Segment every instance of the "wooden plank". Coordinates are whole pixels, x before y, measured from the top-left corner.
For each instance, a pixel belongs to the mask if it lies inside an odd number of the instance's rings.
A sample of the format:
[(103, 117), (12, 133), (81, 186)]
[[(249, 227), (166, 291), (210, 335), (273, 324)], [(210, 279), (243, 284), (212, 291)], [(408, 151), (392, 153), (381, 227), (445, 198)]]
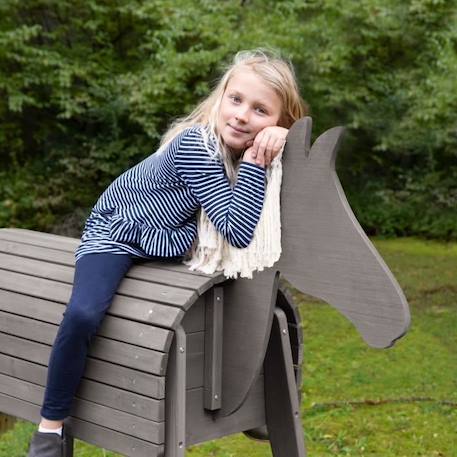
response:
[(179, 288), (184, 288), (195, 291), (200, 295), (201, 295), (212, 286), (213, 281), (205, 276), (193, 275), (180, 272), (166, 270), (162, 268), (158, 268), (153, 266), (147, 266), (147, 264), (143, 264), (140, 266), (134, 265), (129, 271), (127, 276), (138, 279), (149, 280), (147, 281), (153, 280), (154, 282), (172, 286), (179, 284)]
[[(8, 290), (23, 291), (18, 286), (23, 285), (27, 290), (31, 287), (20, 283), (13, 289), (9, 285), (10, 281), (33, 281), (33, 284), (41, 291), (44, 284), (48, 287), (57, 282), (71, 285), (73, 281), (73, 274), (74, 270), (70, 267), (4, 254), (0, 254), (0, 263), (2, 266), (0, 287)], [(188, 308), (199, 297), (194, 291), (147, 281), (136, 280), (128, 278), (124, 278), (121, 282), (118, 289), (117, 294), (129, 296), (142, 299), (147, 299), (154, 297), (155, 301), (185, 308)], [(17, 271), (9, 271), (9, 265)], [(49, 298), (45, 295), (37, 295), (43, 298)], [(11, 260), (8, 265), (6, 258)]]
[[(162, 444), (164, 441), (164, 431), (165, 427), (164, 422), (155, 422), (114, 409), (81, 399), (75, 399), (72, 409), (71, 415), (80, 419), (95, 423), (101, 423), (108, 428), (122, 432), (132, 436), (150, 441), (156, 444)], [(44, 388), (41, 386), (0, 374), (0, 392), (11, 397), (17, 398), (37, 405), (41, 405), (44, 394)]]
[(19, 242), (25, 244), (30, 244), (38, 246), (47, 247), (64, 251), (74, 252), (80, 243), (80, 240), (73, 238), (25, 229), (9, 228), (0, 229), (0, 238), (11, 241)]
[(205, 296), (200, 296), (198, 300), (194, 303), (190, 309), (186, 311), (185, 315), (182, 320), (181, 324), (187, 334), (204, 330), (205, 326)]
[[(7, 270), (22, 272), (21, 266), (22, 258), (30, 260), (29, 265), (34, 266), (40, 266), (32, 261), (42, 261), (55, 264), (69, 268), (74, 268), (75, 258), (73, 253), (60, 250), (5, 240), (0, 238), (0, 265)], [(139, 279), (164, 285), (175, 286), (178, 284), (182, 288), (196, 291), (200, 296), (213, 285), (213, 281), (205, 276), (189, 274), (171, 271), (156, 267), (147, 267), (145, 263), (138, 265), (133, 265), (125, 276), (132, 279)], [(45, 267), (34, 269), (37, 276), (50, 277), (43, 270)], [(65, 269), (62, 270), (66, 273), (61, 280), (72, 282), (73, 276)], [(11, 254), (16, 260), (7, 258)]]
[(165, 457), (185, 457), (186, 439), (186, 349), (186, 334), (181, 326), (176, 329), (175, 337), (170, 354), (170, 361), (167, 373), (166, 418), (165, 443)]
[(0, 230), (0, 252), (33, 259), (38, 259), (63, 265), (74, 266), (75, 260), (74, 253), (50, 248), (51, 247), (46, 247), (36, 246), (15, 241), (6, 240), (1, 238), (2, 230)]
[[(164, 398), (165, 394), (165, 377), (162, 377), (131, 369), (88, 357), (84, 377), (92, 380), (101, 382), (133, 392), (138, 393), (158, 399)], [(50, 346), (34, 342), (13, 336), (0, 333), (0, 352), (4, 354), (31, 361), (46, 366), (48, 362), (51, 348)]]
[(208, 411), (203, 408), (204, 396), (204, 389), (200, 388), (188, 390), (186, 400), (186, 445), (188, 446), (242, 431), (263, 426), (265, 422), (264, 381), (263, 376), (259, 376), (256, 380), (245, 401), (238, 410), (232, 414), (227, 416), (223, 416), (217, 412)]
[(253, 279), (241, 278), (224, 285), (224, 318), (222, 385), (222, 392), (223, 398), (221, 414), (228, 415), (240, 407), (260, 372), (263, 362), (268, 342), (276, 299), (279, 276), (275, 269), (267, 269), (261, 272), (254, 272)]
[[(144, 371), (139, 371), (113, 363), (88, 357), (86, 369), (84, 377), (112, 385), (124, 389), (160, 399), (164, 397), (164, 377), (148, 373), (152, 370)], [(50, 346), (14, 336), (0, 333), (0, 352), (12, 356), (46, 366), (48, 362), (51, 349)], [(193, 388), (203, 386), (204, 366), (204, 332), (199, 332), (187, 336), (188, 345), (186, 369), (186, 375), (188, 382), (187, 388)], [(30, 381), (37, 382), (33, 377)]]
[[(86, 422), (72, 417), (68, 422), (72, 428), (72, 433), (75, 437), (100, 447), (134, 457), (162, 457), (164, 450), (163, 445), (156, 445), (140, 439), (102, 427), (96, 424)], [(23, 419), (37, 423), (40, 421), (40, 407), (31, 403), (0, 394), (0, 409), (2, 409), (7, 413)]]
[[(138, 346), (117, 341), (97, 336), (92, 339), (88, 355), (96, 358), (132, 368), (159, 375), (164, 375), (166, 369), (167, 357), (166, 353), (143, 348)], [(52, 345), (55, 339), (57, 333), (58, 327), (55, 325), (37, 321), (3, 312), (0, 312), (0, 331), (17, 336), (26, 335), (28, 339), (41, 343)]]
[(205, 408), (213, 411), (221, 408), (222, 396), (222, 351), (223, 329), (223, 287), (213, 287), (206, 295), (205, 338), (205, 364), (204, 385), (205, 389), (204, 404)]
[[(130, 392), (104, 384), (86, 379), (83, 379), (76, 395), (79, 398), (117, 409), (141, 417), (155, 421), (160, 422), (164, 420), (164, 400), (158, 400), (142, 395)], [(46, 382), (46, 367), (9, 356), (0, 354), (0, 373), (45, 387)]]
[(300, 406), (298, 401), (297, 388), (293, 366), (286, 314), (280, 309), (276, 307), (268, 348), (264, 362), (266, 422), (271, 446), (274, 457), (305, 457), (306, 453), (304, 445), (304, 439), (300, 413)]
[[(0, 265), (7, 270), (22, 272), (21, 263), (23, 258), (27, 259), (32, 267), (37, 266), (34, 270), (38, 272), (37, 276), (46, 277), (51, 277), (46, 274), (46, 265), (40, 267), (39, 263), (34, 263), (41, 261), (69, 268), (74, 268), (75, 260), (73, 253), (59, 250), (4, 240), (0, 238)], [(132, 279), (139, 279), (171, 286), (175, 286), (179, 283), (179, 287), (195, 291), (200, 295), (210, 288), (213, 281), (205, 276), (188, 274), (171, 271), (155, 267), (146, 268), (143, 263), (140, 265), (133, 265), (125, 276)], [(70, 273), (64, 268), (65, 275), (61, 275), (63, 279), (53, 278), (56, 279), (71, 282), (73, 277), (72, 270)]]
[[(160, 327), (173, 328), (181, 319), (184, 313), (181, 309), (174, 307), (132, 298), (119, 296), (115, 296), (113, 302), (108, 311), (108, 316), (114, 316), (129, 319), (135, 322), (146, 322)], [(0, 309), (6, 311), (20, 315), (30, 316), (34, 315), (37, 319), (56, 324), (60, 323), (65, 308), (62, 306), (63, 302), (47, 300), (15, 292), (0, 290)]]
[[(5, 270), (0, 270), (0, 289), (8, 290), (14, 292), (18, 292), (44, 299), (50, 299), (67, 303), (70, 297), (72, 288), (71, 284), (37, 277)], [(164, 286), (151, 284), (149, 288), (142, 286), (140, 292), (136, 291), (135, 286), (138, 283), (148, 284), (143, 281), (135, 281), (127, 278), (122, 281), (117, 295), (128, 296), (143, 299), (153, 298), (155, 302), (163, 303), (168, 305), (180, 307), (186, 309), (198, 298), (197, 294), (186, 289), (172, 288), (168, 286)]]

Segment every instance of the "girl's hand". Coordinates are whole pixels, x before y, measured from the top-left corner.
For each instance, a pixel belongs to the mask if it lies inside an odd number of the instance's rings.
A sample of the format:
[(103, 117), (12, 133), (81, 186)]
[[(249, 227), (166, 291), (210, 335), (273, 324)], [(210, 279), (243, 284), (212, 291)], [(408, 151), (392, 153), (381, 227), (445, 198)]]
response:
[[(288, 133), (288, 129), (277, 126), (269, 126), (258, 132), (252, 143), (252, 156), (254, 158), (257, 165), (269, 166), (271, 162), (281, 150), (286, 141), (286, 137)], [(247, 146), (251, 146), (249, 142)]]
[(251, 146), (244, 151), (243, 159), (242, 160), (265, 168), (265, 164), (264, 157), (260, 158), (260, 156), (258, 156), (257, 160), (254, 156), (254, 150), (252, 146)]

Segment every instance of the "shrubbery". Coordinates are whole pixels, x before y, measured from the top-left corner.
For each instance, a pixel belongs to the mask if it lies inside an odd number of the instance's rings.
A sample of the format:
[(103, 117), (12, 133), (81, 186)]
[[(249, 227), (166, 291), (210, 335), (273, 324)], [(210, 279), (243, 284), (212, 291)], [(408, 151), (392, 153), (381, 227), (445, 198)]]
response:
[(80, 223), (100, 192), (114, 177), (155, 150), (161, 134), (172, 118), (184, 114), (208, 92), (222, 65), (236, 50), (262, 46), (278, 48), (295, 63), (303, 95), (311, 107), (315, 133), (341, 123), (348, 127), (345, 145), (338, 163), (341, 180), (360, 221), (369, 232), (386, 235), (416, 235), (457, 239), (456, 183), (457, 173), (457, 101), (456, 12), (457, 0), (350, 0), (276, 1), (142, 0), (73, 0), (4, 0), (0, 5), (0, 157), (3, 165), (0, 174), (0, 226), (19, 226), (54, 231), (69, 214), (79, 214)]

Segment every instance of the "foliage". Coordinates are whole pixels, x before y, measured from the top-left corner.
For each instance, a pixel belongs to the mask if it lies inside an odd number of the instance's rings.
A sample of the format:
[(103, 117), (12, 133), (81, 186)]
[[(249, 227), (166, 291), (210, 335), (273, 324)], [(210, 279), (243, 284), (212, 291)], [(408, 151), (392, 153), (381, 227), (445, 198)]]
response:
[[(171, 120), (189, 111), (209, 91), (222, 66), (236, 50), (260, 46), (275, 47), (294, 62), (304, 98), (309, 102), (317, 133), (339, 123), (348, 126), (345, 147), (337, 164), (342, 181), (366, 228), (375, 233), (415, 234), (456, 239), (456, 211), (454, 178), (457, 174), (457, 97), (456, 12), (457, 0), (308, 0), (263, 1), (155, 0), (75, 0), (4, 0), (0, 5), (0, 159), (4, 167), (0, 177), (0, 225), (15, 225), (50, 230), (77, 207), (85, 215), (99, 194), (114, 177), (155, 150), (160, 137)], [(412, 221), (411, 216), (420, 207), (420, 221)], [(374, 200), (383, 204), (369, 207)]]
[[(457, 347), (457, 319), (455, 273), (457, 266), (457, 244), (418, 241), (414, 239), (375, 240), (375, 244), (401, 285), (410, 304), (412, 317), (412, 326), (408, 334), (392, 348), (385, 350), (368, 348), (349, 321), (331, 307), (315, 301), (295, 291), (294, 295), (299, 302), (305, 341), (304, 346), (302, 416), (308, 455), (324, 457), (337, 456), (364, 456), (395, 457), (402, 456), (453, 457), (457, 446), (455, 431), (457, 420), (457, 367), (455, 363)], [(189, 448), (186, 453), (190, 457), (271, 457), (270, 447), (237, 434)], [(23, 457), (33, 428), (24, 423), (0, 438), (0, 457)], [(79, 442), (75, 457), (106, 457), (116, 455)]]

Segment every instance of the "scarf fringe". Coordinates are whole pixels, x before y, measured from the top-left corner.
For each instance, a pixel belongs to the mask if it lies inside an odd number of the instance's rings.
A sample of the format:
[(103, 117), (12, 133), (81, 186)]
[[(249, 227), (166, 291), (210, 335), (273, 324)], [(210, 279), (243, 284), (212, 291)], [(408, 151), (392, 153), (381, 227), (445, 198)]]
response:
[(266, 190), (264, 203), (259, 221), (256, 227), (252, 241), (247, 248), (241, 249), (231, 246), (216, 229), (202, 208), (197, 221), (198, 234), (192, 250), (190, 259), (184, 262), (193, 271), (198, 271), (208, 274), (221, 270), (227, 278), (237, 278), (238, 276), (251, 279), (254, 271), (261, 271), (265, 268), (271, 267), (280, 258), (281, 252), (280, 192), (282, 177), (282, 151), (272, 162), (266, 173)]

